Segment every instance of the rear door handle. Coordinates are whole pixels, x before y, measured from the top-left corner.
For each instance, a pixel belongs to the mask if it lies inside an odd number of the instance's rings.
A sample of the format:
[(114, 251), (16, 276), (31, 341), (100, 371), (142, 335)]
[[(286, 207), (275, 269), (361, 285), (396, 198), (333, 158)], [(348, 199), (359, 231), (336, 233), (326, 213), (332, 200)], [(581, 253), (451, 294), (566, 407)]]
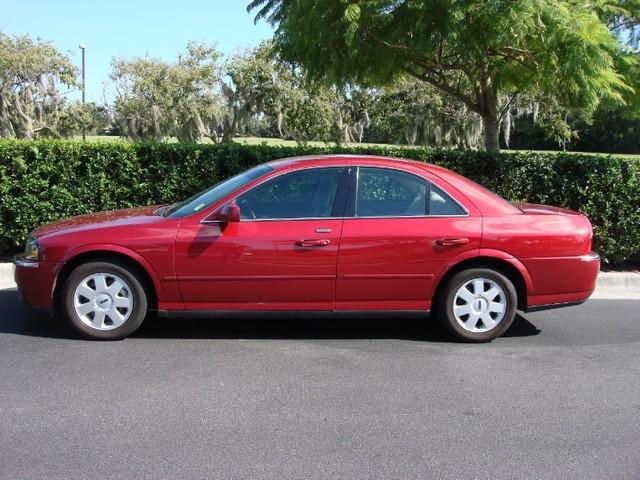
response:
[(447, 238), (437, 239), (434, 243), (438, 246), (455, 246), (467, 244), (469, 242), (469, 238), (463, 237), (449, 237)]
[(303, 247), (323, 247), (327, 246), (332, 242), (328, 239), (307, 240), (309, 239), (305, 240), (300, 240), (296, 241), (296, 246)]

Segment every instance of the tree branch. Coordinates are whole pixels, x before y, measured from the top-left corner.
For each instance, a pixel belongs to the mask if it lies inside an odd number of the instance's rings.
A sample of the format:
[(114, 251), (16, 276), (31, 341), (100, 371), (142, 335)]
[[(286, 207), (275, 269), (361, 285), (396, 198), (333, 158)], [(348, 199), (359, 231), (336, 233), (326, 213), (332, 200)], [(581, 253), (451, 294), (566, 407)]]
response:
[(509, 110), (516, 99), (520, 92), (516, 90), (516, 92), (509, 96), (509, 99), (507, 103), (503, 109), (501, 109), (499, 117), (499, 121), (501, 121)]
[[(503, 47), (499, 50), (491, 49), (487, 50), (487, 54), (501, 57), (510, 60), (514, 60), (524, 67), (535, 72), (538, 69), (539, 65), (532, 51), (510, 47)], [(528, 59), (530, 63), (525, 62), (525, 58)]]
[(469, 96), (445, 83), (441, 82), (426, 74), (419, 74), (406, 67), (403, 67), (406, 73), (417, 79), (430, 84), (462, 102), (473, 111), (479, 114), (481, 114), (480, 106)]

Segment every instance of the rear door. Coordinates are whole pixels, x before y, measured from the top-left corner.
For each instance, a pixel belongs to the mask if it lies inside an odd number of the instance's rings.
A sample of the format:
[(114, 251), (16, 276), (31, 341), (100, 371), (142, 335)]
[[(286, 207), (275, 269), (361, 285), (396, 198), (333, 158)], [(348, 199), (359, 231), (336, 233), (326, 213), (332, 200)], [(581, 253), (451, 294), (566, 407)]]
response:
[(344, 222), (338, 266), (336, 308), (342, 310), (429, 310), (434, 278), (453, 259), (470, 250), (478, 250), (481, 237), (481, 216), (475, 212), (470, 212), (442, 188), (418, 173), (383, 167), (362, 167), (357, 168), (350, 188), (351, 193)]

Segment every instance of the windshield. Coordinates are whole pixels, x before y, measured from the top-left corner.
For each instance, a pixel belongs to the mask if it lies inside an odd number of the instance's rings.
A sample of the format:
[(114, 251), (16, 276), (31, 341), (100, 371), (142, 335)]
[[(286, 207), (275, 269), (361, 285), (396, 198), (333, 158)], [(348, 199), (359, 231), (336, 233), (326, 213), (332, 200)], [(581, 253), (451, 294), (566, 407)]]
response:
[(221, 182), (208, 189), (201, 192), (186, 200), (177, 203), (164, 212), (164, 216), (175, 218), (182, 217), (196, 213), (213, 204), (230, 193), (267, 173), (273, 169), (267, 165), (260, 165)]

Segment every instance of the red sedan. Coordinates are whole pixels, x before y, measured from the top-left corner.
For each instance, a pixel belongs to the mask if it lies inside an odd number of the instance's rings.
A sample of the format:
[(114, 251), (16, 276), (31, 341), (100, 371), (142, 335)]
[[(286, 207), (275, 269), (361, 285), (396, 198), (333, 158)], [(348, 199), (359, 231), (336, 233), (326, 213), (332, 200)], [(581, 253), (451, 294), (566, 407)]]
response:
[(489, 341), (507, 331), (518, 309), (526, 311), (582, 303), (592, 294), (600, 264), (599, 256), (591, 251), (592, 228), (588, 219), (579, 213), (555, 207), (508, 202), (471, 181), (442, 167), (392, 158), (336, 155), (285, 159), (259, 165), (174, 205), (111, 211), (71, 218), (37, 228), (28, 239), (25, 254), (16, 260), (16, 280), (23, 299), (31, 305), (62, 314), (84, 336), (97, 339), (120, 339), (135, 331), (151, 310), (161, 315), (225, 315), (296, 312), (424, 314), (431, 310), (456, 337), (469, 341)]

